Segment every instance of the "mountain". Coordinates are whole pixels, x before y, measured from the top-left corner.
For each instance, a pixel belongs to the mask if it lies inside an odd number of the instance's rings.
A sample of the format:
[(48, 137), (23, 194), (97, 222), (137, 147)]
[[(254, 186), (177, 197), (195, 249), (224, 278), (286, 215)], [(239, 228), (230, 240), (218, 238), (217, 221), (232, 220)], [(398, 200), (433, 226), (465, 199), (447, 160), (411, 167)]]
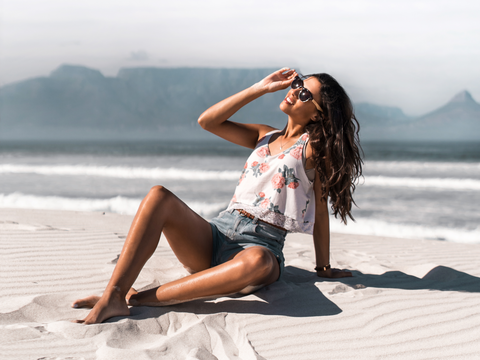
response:
[[(211, 105), (255, 83), (275, 69), (264, 69), (135, 68), (121, 69), (116, 77), (105, 77), (100, 71), (80, 66), (62, 65), (48, 76), (31, 79), (0, 87), (0, 138), (9, 139), (110, 138), (146, 138), (171, 137), (173, 128), (178, 136), (185, 137), (208, 134), (197, 125), (198, 116)], [(232, 119), (237, 121), (260, 122), (267, 122), (280, 127), (286, 123), (286, 116), (278, 108), (285, 95), (279, 92), (264, 96), (239, 111)]]
[[(257, 82), (276, 69), (220, 69), (198, 68), (122, 68), (115, 77), (104, 76), (100, 71), (81, 66), (62, 65), (46, 77), (40, 77), (6, 85), (0, 88), (0, 139), (20, 140), (121, 139), (202, 138), (213, 139), (213, 135), (201, 129), (197, 122), (199, 115), (211, 105)], [(364, 103), (354, 104), (355, 112), (361, 128), (360, 135), (363, 141), (422, 140), (438, 140), (447, 141), (480, 140), (480, 106), (467, 91), (463, 91), (442, 107), (420, 117), (408, 117), (400, 108)], [(278, 108), (285, 95), (286, 90), (263, 96), (240, 110), (231, 120), (242, 122), (267, 123), (280, 129), (285, 125), (287, 117)]]
[(456, 95), (445, 105), (431, 112), (416, 119), (415, 126), (410, 129), (414, 131), (411, 135), (412, 138), (420, 138), (440, 140), (480, 140), (480, 105), (476, 102), (468, 91), (462, 91)]
[(356, 107), (357, 119), (359, 119), (361, 127), (361, 138), (364, 140), (393, 140), (434, 141), (480, 141), (480, 105), (476, 102), (468, 91), (462, 91), (453, 97), (448, 103), (441, 107), (420, 117), (410, 118), (403, 114), (400, 109), (370, 105), (370, 111), (365, 111), (361, 106), (358, 112), (358, 104)]
[(412, 119), (403, 113), (401, 109), (397, 107), (382, 106), (364, 102), (356, 104), (354, 106), (355, 115), (360, 124), (360, 136), (362, 140), (378, 140), (382, 139), (391, 127), (411, 121)]
[(396, 107), (382, 106), (364, 102), (362, 103), (357, 103), (354, 107), (356, 118), (364, 123), (366, 126), (381, 125), (381, 126), (395, 123), (399, 123), (411, 120), (411, 118), (404, 114), (400, 108)]

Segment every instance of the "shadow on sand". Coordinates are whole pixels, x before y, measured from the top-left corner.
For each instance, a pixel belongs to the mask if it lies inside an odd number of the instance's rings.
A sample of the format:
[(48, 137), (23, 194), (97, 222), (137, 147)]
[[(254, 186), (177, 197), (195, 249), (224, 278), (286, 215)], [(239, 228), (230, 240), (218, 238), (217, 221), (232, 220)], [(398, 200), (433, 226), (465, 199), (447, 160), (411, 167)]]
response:
[(421, 278), (406, 274), (400, 271), (392, 271), (379, 275), (364, 274), (358, 271), (352, 271), (354, 277), (340, 280), (343, 283), (350, 286), (353, 284), (361, 284), (366, 287), (377, 288), (385, 288), (411, 290), (418, 290), (420, 289), (442, 291), (451, 291), (480, 293), (480, 278), (471, 275), (445, 266), (436, 266)]
[(308, 317), (329, 316), (338, 314), (343, 311), (314, 285), (320, 281), (330, 281), (339, 282), (355, 290), (369, 288), (385, 288), (411, 290), (423, 289), (441, 291), (480, 292), (480, 278), (443, 266), (438, 266), (429, 271), (422, 279), (399, 271), (391, 271), (380, 275), (364, 274), (358, 271), (353, 271), (353, 277), (340, 279), (326, 279), (318, 278), (315, 273), (291, 266), (287, 266), (282, 280), (256, 292), (254, 297), (232, 296), (219, 302), (200, 300), (182, 304), (165, 307), (131, 307), (131, 314), (134, 319), (143, 319), (160, 316), (171, 311), (178, 312), (186, 312), (204, 315), (222, 313), (276, 315), (294, 317)]

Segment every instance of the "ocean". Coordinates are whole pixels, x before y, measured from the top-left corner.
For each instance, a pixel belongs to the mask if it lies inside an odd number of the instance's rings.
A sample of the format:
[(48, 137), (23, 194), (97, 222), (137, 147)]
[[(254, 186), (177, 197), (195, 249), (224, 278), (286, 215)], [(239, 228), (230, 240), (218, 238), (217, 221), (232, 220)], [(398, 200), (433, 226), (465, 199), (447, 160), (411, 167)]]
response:
[[(164, 185), (206, 219), (212, 218), (226, 207), (232, 196), (243, 166), (250, 150), (220, 141), (160, 141), (112, 142), (53, 142), (47, 143), (23, 142), (0, 142), (0, 208), (19, 208), (100, 211), (134, 215), (142, 199), (153, 185)], [(346, 226), (332, 216), (330, 224), (333, 232), (471, 243), (480, 243), (480, 143), (377, 143), (362, 143), (365, 154), (364, 176), (359, 182), (354, 196), (357, 206), (353, 211), (356, 222), (350, 221)]]

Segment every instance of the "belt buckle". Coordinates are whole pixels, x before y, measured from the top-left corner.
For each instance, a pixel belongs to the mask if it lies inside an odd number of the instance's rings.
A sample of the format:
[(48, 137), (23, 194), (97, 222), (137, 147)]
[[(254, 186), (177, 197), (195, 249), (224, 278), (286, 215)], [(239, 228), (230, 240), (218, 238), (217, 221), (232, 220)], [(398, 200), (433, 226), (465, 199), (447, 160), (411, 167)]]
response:
[(252, 219), (256, 218), (253, 215), (247, 212), (243, 209), (242, 209), (238, 212), (240, 212), (240, 214), (248, 218)]

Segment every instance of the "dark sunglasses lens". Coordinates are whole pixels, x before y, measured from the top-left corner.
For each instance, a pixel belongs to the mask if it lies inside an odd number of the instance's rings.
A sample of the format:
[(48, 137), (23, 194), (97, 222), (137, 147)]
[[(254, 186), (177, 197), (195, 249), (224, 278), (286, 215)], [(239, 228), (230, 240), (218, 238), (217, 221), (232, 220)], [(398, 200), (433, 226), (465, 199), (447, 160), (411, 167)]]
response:
[(298, 98), (303, 102), (305, 102), (311, 100), (313, 97), (309, 90), (305, 89), (302, 89), (298, 95)]
[(300, 78), (298, 77), (297, 76), (291, 84), (291, 87), (292, 89), (296, 89), (302, 87), (303, 87), (303, 80)]

